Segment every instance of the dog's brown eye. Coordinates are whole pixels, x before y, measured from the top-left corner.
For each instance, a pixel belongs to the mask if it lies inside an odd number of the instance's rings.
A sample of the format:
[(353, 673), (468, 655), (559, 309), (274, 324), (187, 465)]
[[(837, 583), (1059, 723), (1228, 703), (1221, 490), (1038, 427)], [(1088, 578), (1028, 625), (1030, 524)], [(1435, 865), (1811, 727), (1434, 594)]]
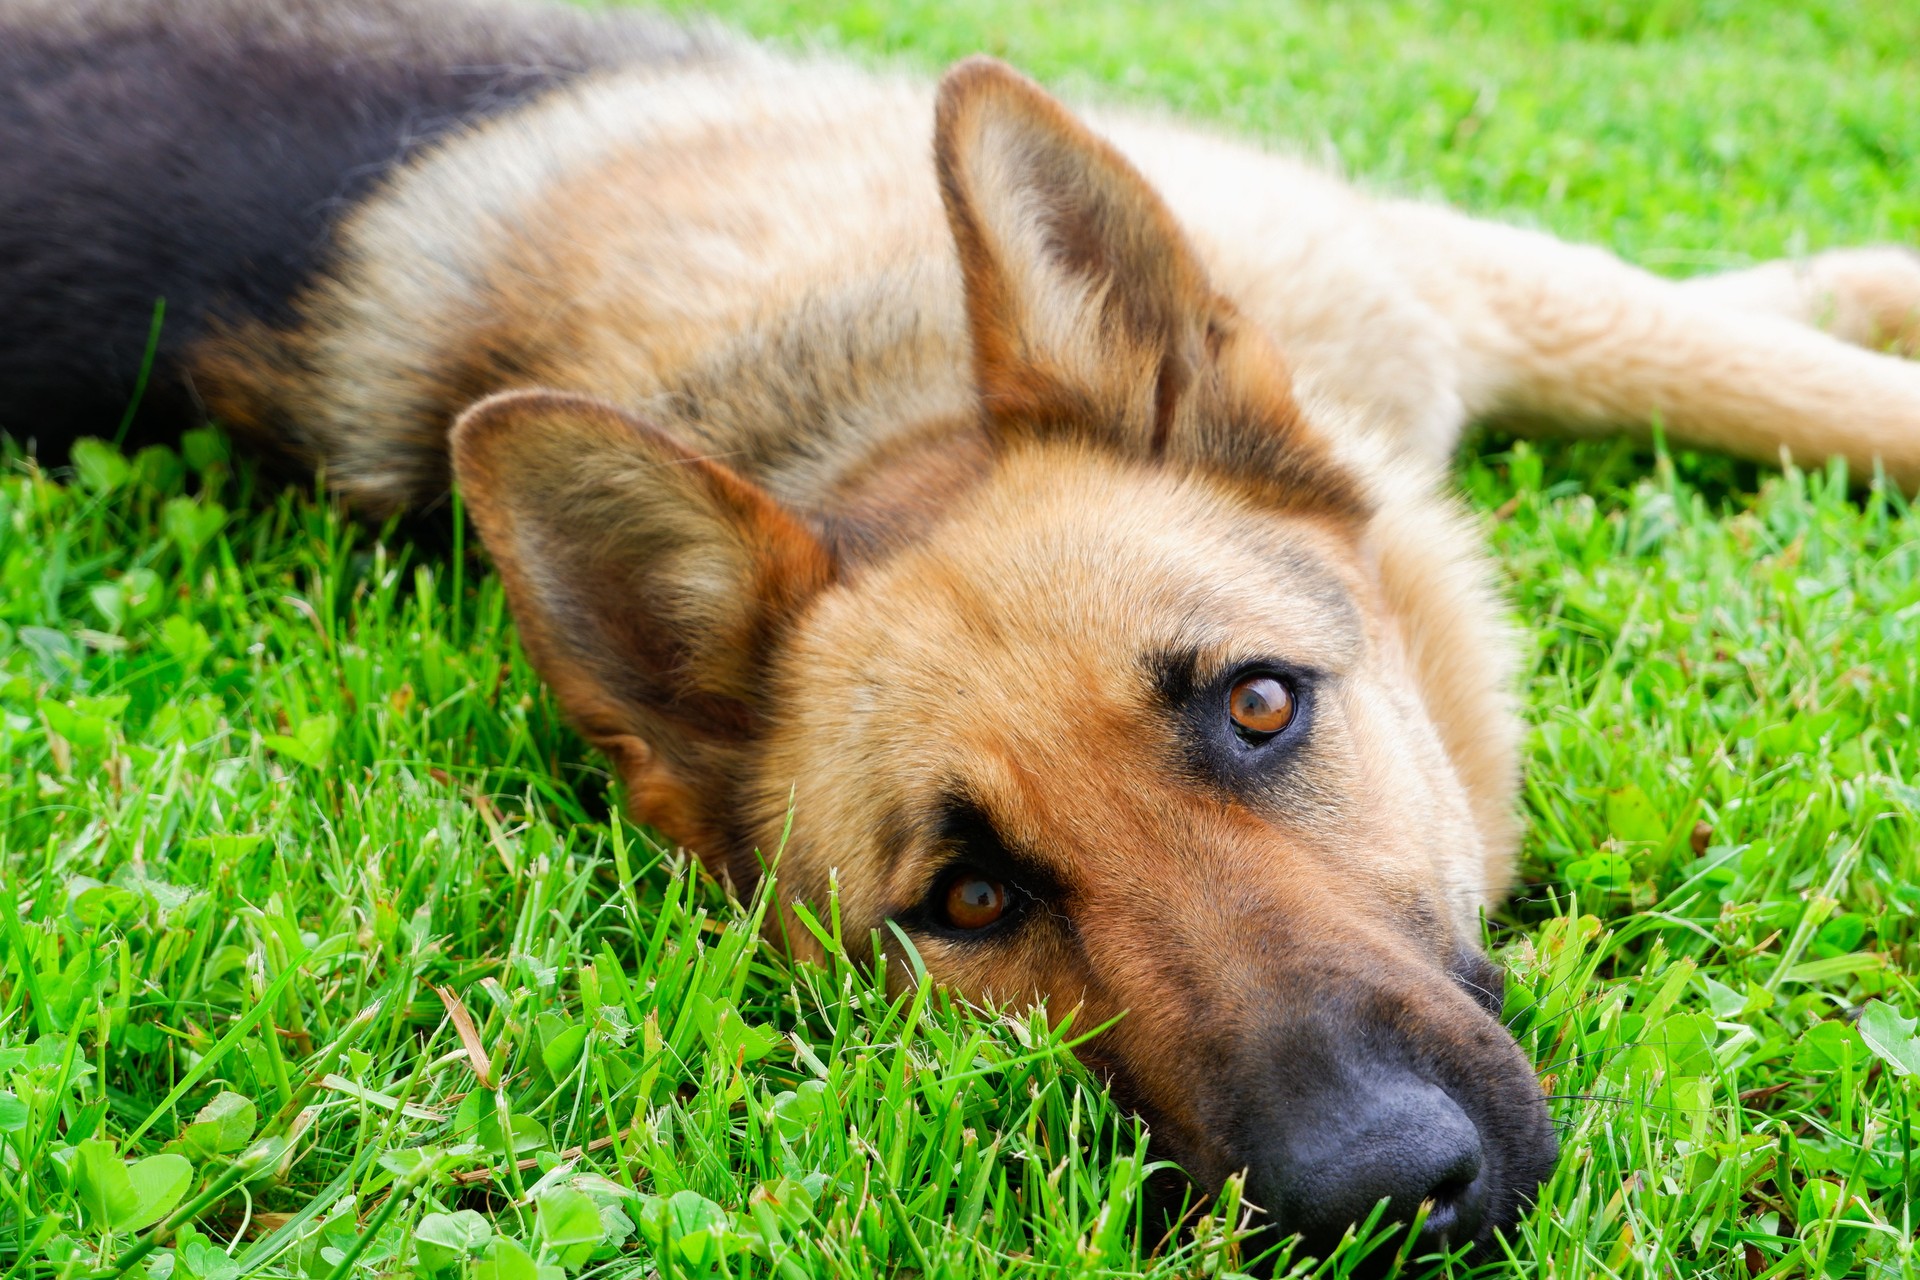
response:
[(1267, 738), (1286, 728), (1294, 717), (1294, 699), (1286, 684), (1275, 677), (1262, 675), (1246, 678), (1233, 687), (1229, 700), (1229, 713), (1236, 726), (1248, 734)]
[(982, 876), (963, 874), (952, 881), (946, 892), (944, 911), (947, 923), (954, 928), (965, 930), (983, 929), (997, 922), (1005, 913), (1009, 904), (1008, 891), (1003, 883)]

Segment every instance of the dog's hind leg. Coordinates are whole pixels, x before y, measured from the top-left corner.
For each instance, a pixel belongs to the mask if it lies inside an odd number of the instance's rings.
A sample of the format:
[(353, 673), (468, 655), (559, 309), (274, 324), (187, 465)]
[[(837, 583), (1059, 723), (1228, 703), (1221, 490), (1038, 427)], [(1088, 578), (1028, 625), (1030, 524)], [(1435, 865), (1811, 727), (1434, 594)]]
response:
[[(1694, 284), (1668, 282), (1593, 248), (1574, 246), (1542, 234), (1477, 221), (1426, 204), (1390, 203), (1377, 207), (1382, 241), (1431, 307), (1451, 325), (1458, 343), (1462, 398), (1471, 416), (1526, 428), (1587, 434), (1646, 428), (1657, 419), (1675, 440), (1769, 462), (1784, 452), (1806, 464), (1839, 455), (1866, 477), (1878, 461), (1903, 488), (1920, 488), (1920, 365), (1817, 331), (1819, 294), (1788, 294), (1773, 269)], [(1864, 322), (1852, 313), (1860, 293), (1847, 292), (1849, 337), (1871, 336), (1887, 316), (1870, 310)]]
[(1826, 251), (1802, 260), (1776, 260), (1745, 269), (1697, 277), (1683, 282), (1688, 292), (1717, 304), (1752, 313), (1774, 313), (1813, 326), (1854, 345), (1920, 359), (1920, 253), (1894, 246)]

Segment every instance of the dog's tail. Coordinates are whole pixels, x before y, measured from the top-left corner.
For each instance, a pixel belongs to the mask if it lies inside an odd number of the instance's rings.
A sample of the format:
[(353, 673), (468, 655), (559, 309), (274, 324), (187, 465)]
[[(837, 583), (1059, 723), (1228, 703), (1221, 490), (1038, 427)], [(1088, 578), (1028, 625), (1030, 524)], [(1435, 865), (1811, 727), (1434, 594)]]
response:
[(332, 225), (394, 165), (450, 129), (514, 106), (576, 76), (610, 65), (693, 60), (712, 54), (720, 38), (639, 15), (592, 15), (570, 8), (446, 0), (10, 0), (0, 11), (0, 429), (56, 458), (81, 434), (159, 437), (190, 423), (199, 410), (183, 358), (211, 323), (251, 320), (281, 323), (303, 284), (325, 268)]

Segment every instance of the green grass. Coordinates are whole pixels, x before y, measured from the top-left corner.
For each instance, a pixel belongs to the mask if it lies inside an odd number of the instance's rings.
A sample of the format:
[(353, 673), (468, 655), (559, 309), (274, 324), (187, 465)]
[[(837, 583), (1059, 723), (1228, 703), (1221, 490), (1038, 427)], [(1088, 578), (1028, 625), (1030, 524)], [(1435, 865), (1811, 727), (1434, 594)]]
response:
[[(48, 475), (11, 453), (0, 476), (0, 1279), (126, 1272), (215, 1280), (246, 1274), (358, 1277), (438, 1268), (498, 1280), (574, 1275), (1187, 1274), (1239, 1267), (1232, 1192), (1169, 1239), (1145, 1206), (1143, 1140), (1043, 1026), (878, 995), (858, 937), (831, 971), (791, 969), (755, 940), (751, 918), (610, 813), (611, 788), (514, 648), (499, 586), (476, 555), (346, 523), (309, 493), (260, 493), (209, 433), (176, 452), (83, 450), (76, 475)], [(1920, 515), (1888, 492), (1604, 443), (1546, 448), (1490, 440), (1463, 458), (1462, 478), (1530, 633), (1526, 885), (1492, 937), (1510, 973), (1509, 1015), (1555, 1097), (1566, 1157), (1495, 1275), (1898, 1275), (1914, 1270), (1911, 1224), (1920, 886)], [(984, 46), (1076, 91), (1176, 107), (1323, 153), (1386, 183), (1614, 245), (1648, 265), (1677, 271), (1868, 239), (1920, 242), (1920, 10), (1902, 0), (1305, 4), (1120, 4), (1081, 14), (1025, 5), (729, 0), (719, 9), (756, 33), (936, 65)]]

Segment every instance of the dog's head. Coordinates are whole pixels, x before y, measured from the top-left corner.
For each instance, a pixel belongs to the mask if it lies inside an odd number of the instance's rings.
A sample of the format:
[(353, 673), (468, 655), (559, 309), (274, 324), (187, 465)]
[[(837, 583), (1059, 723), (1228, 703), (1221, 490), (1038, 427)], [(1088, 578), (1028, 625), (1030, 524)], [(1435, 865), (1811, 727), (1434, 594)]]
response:
[(792, 512), (755, 484), (609, 405), (557, 393), (509, 393), (472, 409), (455, 432), (455, 466), (471, 510), (504, 575), (526, 648), (582, 730), (619, 766), (634, 813), (698, 851), (739, 889), (750, 887), (796, 806), (778, 877), (782, 898), (822, 903), (836, 878), (848, 937), (897, 924), (941, 983), (985, 1001), (1035, 1001), (1088, 1027), (1119, 1017), (1086, 1055), (1202, 1183), (1247, 1171), (1250, 1199), (1322, 1247), (1384, 1197), (1403, 1218), (1427, 1203), (1429, 1236), (1460, 1244), (1512, 1223), (1554, 1157), (1553, 1134), (1531, 1068), (1499, 1023), (1499, 977), (1478, 951), (1478, 911), (1503, 888), (1513, 767), (1505, 647), (1457, 519), (1413, 488), (1344, 462), (1293, 401), (1283, 360), (1214, 288), (1165, 206), (1126, 162), (1038, 89), (998, 64), (976, 59), (951, 72), (939, 94), (935, 156), (964, 286), (978, 403), (946, 448), (901, 469), (912, 536), (851, 536), (845, 511)]

